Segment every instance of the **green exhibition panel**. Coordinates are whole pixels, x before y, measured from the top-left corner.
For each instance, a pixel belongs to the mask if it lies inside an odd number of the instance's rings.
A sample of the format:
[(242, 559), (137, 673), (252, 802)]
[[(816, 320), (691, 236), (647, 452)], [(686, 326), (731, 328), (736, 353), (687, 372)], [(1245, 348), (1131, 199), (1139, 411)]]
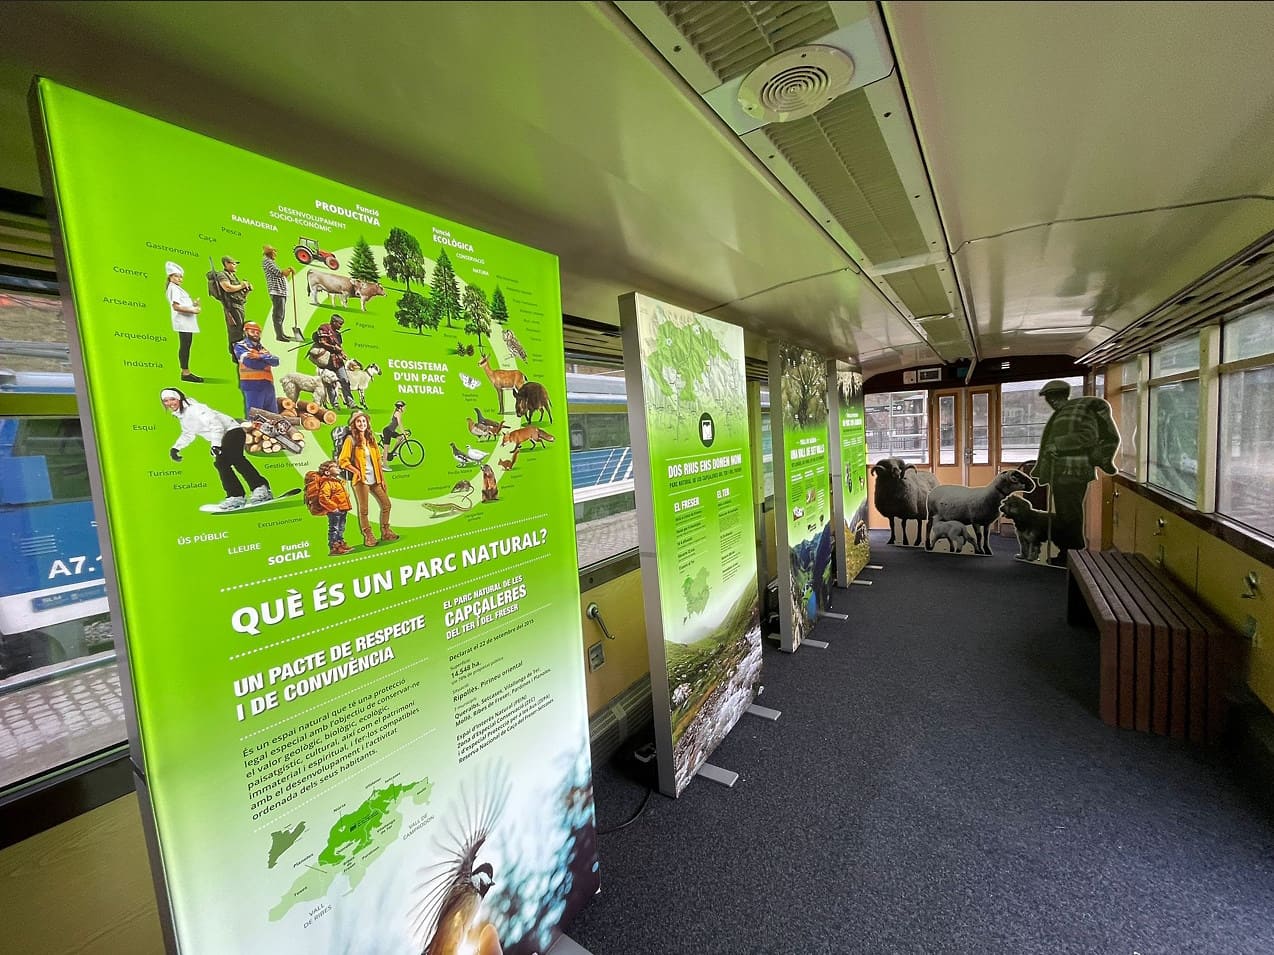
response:
[(108, 524), (106, 555), (136, 713), (134, 755), (142, 773), (177, 946), (182, 952), (533, 953), (545, 951), (598, 886), (568, 441), (563, 350), (557, 258), (273, 161), (42, 80), (37, 103), (78, 333), (85, 407), (100, 468), (99, 510)]
[(770, 373), (771, 429), (773, 438), (779, 603), (781, 649), (790, 653), (798, 649), (821, 613), (828, 608), (834, 575), (833, 503), (829, 476), (827, 360), (818, 354), (787, 343), (770, 342)]
[(753, 700), (762, 658), (756, 567), (756, 554), (743, 331), (737, 327), (632, 293), (620, 299), (630, 426), (636, 470), (638, 524), (660, 782), (663, 793), (678, 796)]
[(838, 584), (848, 586), (868, 564), (870, 548), (867, 506), (867, 458), (865, 434), (865, 410), (862, 373), (855, 365), (837, 360), (828, 363), (829, 404), (832, 410), (831, 420), (836, 424), (837, 438), (831, 443), (833, 480), (832, 485), (838, 531), (836, 538)]

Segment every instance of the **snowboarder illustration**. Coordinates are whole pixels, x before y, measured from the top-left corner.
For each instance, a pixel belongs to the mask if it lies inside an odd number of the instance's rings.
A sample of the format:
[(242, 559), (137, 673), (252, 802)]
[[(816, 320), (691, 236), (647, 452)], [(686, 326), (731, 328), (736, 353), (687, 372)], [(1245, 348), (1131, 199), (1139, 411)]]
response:
[[(222, 511), (236, 510), (250, 504), (259, 504), (271, 500), (273, 496), (269, 483), (247, 459), (244, 453), (245, 434), (239, 421), (202, 403), (189, 398), (179, 389), (167, 388), (161, 391), (161, 401), (181, 426), (181, 434), (168, 453), (174, 462), (182, 462), (181, 451), (201, 436), (211, 444), (216, 469), (226, 497), (216, 508)], [(240, 477), (249, 484), (250, 496), (246, 496)]]

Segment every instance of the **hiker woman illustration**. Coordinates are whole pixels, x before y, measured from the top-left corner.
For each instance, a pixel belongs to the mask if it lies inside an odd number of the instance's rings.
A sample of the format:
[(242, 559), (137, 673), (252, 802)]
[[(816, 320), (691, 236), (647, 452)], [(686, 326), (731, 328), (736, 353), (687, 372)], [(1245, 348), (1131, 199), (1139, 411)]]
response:
[(389, 521), (391, 504), (386, 487), (380, 449), (368, 415), (360, 410), (353, 413), (349, 420), (349, 432), (342, 443), (338, 457), (340, 467), (353, 475), (351, 483), (357, 505), (359, 523), (365, 546), (374, 547), (378, 542), (371, 532), (369, 516), (369, 497), (375, 497), (379, 509), (380, 542), (386, 543), (398, 540), (399, 536), (392, 531)]

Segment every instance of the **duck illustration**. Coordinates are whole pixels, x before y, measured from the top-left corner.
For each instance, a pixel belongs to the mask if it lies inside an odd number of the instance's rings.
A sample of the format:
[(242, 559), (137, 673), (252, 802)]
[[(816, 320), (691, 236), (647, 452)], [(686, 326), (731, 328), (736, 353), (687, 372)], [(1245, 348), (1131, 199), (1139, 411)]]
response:
[(496, 434), (496, 430), (479, 422), (475, 422), (473, 418), (466, 418), (468, 429), (472, 435), (480, 440), (486, 439), (493, 440)]
[(454, 442), (450, 442), (450, 449), (457, 463), (461, 466), (474, 466), (477, 462), (469, 457), (467, 453), (459, 449)]
[(418, 899), (409, 912), (413, 938), (422, 942), (421, 955), (457, 955), (461, 953), (502, 951), (495, 928), (483, 911), (483, 903), (495, 883), (494, 865), (479, 857), (507, 802), (511, 790), (507, 775), (494, 769), (471, 791), (462, 784), (458, 802), (450, 811), (451, 819), (438, 846), (445, 854), (445, 860), (422, 871), (423, 880), (416, 888)]
[(475, 461), (480, 461), (486, 457), (486, 452), (471, 447), (473, 446), (466, 444), (466, 452), (470, 460)]

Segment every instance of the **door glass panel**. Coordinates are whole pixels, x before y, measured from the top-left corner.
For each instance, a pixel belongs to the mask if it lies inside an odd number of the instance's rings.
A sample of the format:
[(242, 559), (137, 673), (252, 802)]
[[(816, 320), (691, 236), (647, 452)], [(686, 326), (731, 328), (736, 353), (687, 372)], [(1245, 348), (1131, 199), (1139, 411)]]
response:
[(971, 394), (972, 400), (972, 464), (990, 464), (989, 433), (989, 392), (975, 392)]
[(956, 465), (955, 395), (943, 395), (938, 397), (939, 411), (939, 465)]

